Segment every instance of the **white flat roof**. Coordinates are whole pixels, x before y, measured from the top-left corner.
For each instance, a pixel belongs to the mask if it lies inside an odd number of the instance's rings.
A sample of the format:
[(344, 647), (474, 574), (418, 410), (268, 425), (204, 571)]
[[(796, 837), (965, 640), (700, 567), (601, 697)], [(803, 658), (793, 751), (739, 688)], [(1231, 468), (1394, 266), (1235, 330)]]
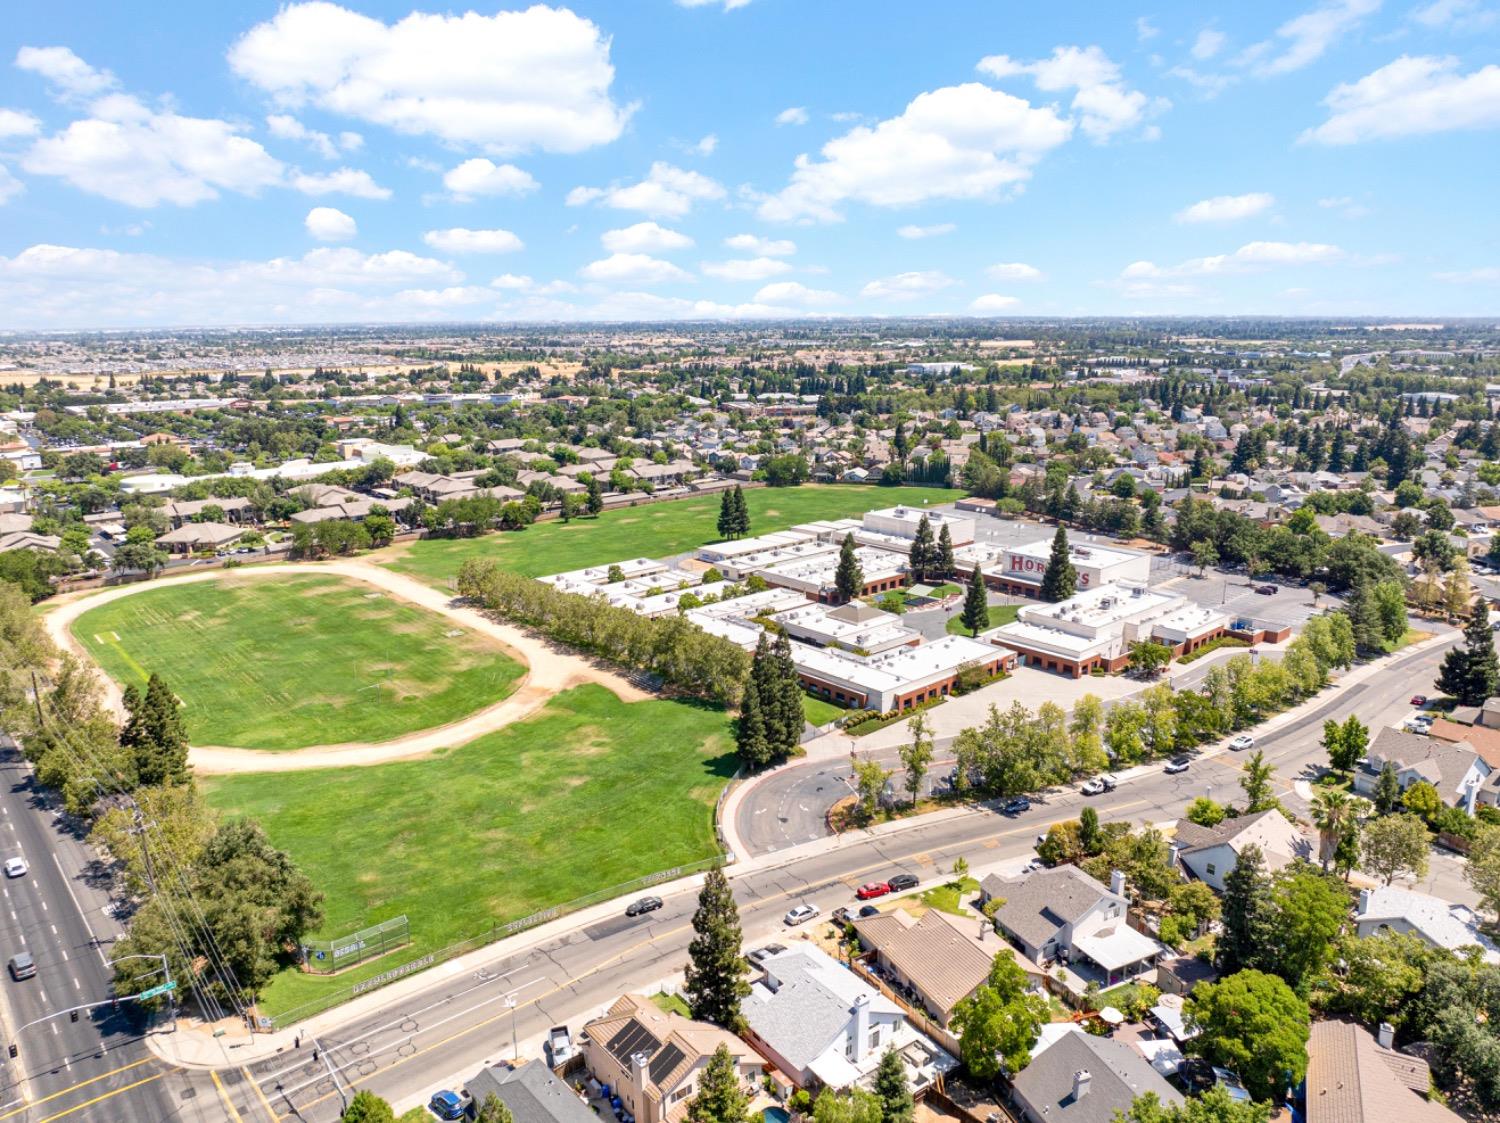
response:
[[(772, 564), (753, 566), (757, 572), (822, 585), (832, 584), (838, 561), (838, 548), (825, 546), (816, 554)], [(905, 555), (870, 547), (858, 547), (854, 552), (866, 582), (896, 576), (904, 572), (907, 562)]]
[(819, 648), (792, 641), (794, 663), (813, 674), (821, 673), (830, 677), (856, 684), (862, 689), (874, 692), (900, 691), (906, 686), (952, 673), (965, 663), (990, 661), (1013, 653), (994, 645), (963, 636), (945, 636), (933, 642), (915, 647), (904, 647), (867, 657), (859, 656), (833, 649)]
[(1054, 628), (1018, 620), (981, 633), (986, 639), (999, 640), (1005, 645), (1028, 649), (1040, 648), (1071, 659), (1080, 660), (1109, 649), (1114, 640), (1113, 636), (1086, 637)]
[[(1093, 566), (1105, 567), (1147, 556), (1141, 553), (1096, 545), (1092, 543), (1077, 543), (1069, 541), (1070, 560), (1076, 564), (1080, 562)], [(1036, 559), (1049, 559), (1051, 550), (1051, 538), (1044, 538), (1033, 542), (1005, 547), (1006, 552)]]
[(1098, 628), (1137, 617), (1142, 613), (1165, 610), (1184, 599), (1180, 595), (1156, 592), (1145, 587), (1107, 583), (1096, 588), (1084, 590), (1063, 601), (1047, 605), (1027, 605), (1022, 610), (1023, 618), (1029, 622), (1045, 626), (1049, 620), (1070, 621), (1089, 627)]

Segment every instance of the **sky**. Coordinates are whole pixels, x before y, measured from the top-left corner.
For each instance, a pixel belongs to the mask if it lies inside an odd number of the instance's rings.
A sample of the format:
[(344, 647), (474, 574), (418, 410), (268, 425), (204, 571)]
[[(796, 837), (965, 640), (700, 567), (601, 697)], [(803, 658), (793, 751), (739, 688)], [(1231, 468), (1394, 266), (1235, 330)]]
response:
[(1482, 316), (1500, 315), (1500, 0), (1333, 0), (1250, 4), (981, 0), (650, 0), (446, 8), (374, 1), (9, 4), (0, 32), (0, 329), (397, 322), (742, 319), (829, 316), (1313, 315)]

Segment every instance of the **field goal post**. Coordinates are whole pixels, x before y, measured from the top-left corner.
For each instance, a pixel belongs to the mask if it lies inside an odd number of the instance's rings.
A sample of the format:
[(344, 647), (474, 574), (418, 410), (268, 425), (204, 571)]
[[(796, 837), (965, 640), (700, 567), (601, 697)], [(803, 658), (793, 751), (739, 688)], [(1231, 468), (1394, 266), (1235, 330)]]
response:
[(304, 960), (309, 971), (318, 974), (331, 974), (381, 956), (410, 942), (410, 928), (407, 916), (403, 914), (350, 934), (324, 941), (308, 939), (303, 946)]

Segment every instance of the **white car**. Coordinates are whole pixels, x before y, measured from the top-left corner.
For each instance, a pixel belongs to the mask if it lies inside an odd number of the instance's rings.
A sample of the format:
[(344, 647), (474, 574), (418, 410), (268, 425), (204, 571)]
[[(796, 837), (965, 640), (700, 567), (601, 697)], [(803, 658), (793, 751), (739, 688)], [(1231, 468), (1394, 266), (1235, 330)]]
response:
[(820, 914), (820, 910), (815, 906), (804, 903), (794, 907), (785, 914), (784, 919), (785, 924), (789, 926), (799, 925), (811, 920)]
[(6, 860), (4, 866), (4, 873), (7, 878), (17, 878), (25, 876), (29, 871), (29, 866), (23, 857), (17, 856)]
[(1100, 775), (1087, 780), (1080, 788), (1081, 793), (1086, 796), (1098, 795), (1115, 790), (1116, 781), (1112, 775)]
[(1247, 734), (1242, 734), (1232, 739), (1229, 744), (1229, 748), (1233, 751), (1244, 751), (1253, 748), (1255, 744), (1254, 738)]

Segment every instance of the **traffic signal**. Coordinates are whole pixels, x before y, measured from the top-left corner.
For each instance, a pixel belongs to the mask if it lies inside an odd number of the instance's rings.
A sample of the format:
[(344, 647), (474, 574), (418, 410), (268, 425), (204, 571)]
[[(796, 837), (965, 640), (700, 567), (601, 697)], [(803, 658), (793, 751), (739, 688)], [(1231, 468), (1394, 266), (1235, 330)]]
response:
[(76, 1010), (72, 1010), (70, 1013), (70, 1022), (76, 1023), (79, 1019), (79, 1012)]

